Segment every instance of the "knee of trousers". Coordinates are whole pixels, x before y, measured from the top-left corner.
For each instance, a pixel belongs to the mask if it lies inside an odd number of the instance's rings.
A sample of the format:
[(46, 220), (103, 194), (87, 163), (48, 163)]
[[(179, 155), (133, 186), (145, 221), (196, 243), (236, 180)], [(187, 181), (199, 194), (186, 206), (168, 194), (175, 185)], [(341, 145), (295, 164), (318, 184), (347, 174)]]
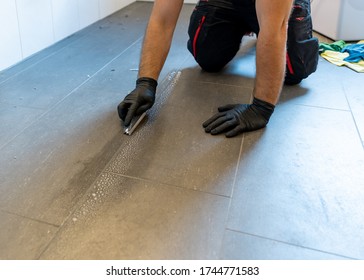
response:
[(208, 48), (195, 52), (193, 52), (189, 41), (188, 46), (188, 48), (191, 53), (194, 57), (196, 61), (203, 70), (207, 72), (218, 72), (223, 69), (226, 64), (231, 60), (231, 55), (227, 56), (220, 53), (216, 53), (212, 50)]
[(196, 61), (204, 71), (209, 72), (218, 72), (222, 70), (227, 63), (227, 62), (211, 58), (207, 58), (203, 57), (202, 58), (196, 57)]

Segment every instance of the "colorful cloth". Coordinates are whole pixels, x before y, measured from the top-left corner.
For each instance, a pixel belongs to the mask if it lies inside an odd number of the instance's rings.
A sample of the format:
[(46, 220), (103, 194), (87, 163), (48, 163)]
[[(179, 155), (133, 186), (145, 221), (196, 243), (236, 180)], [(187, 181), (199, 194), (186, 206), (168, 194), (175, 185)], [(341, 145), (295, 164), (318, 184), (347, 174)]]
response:
[(340, 51), (349, 53), (349, 55), (346, 59), (345, 57), (345, 61), (352, 62), (359, 62), (360, 60), (364, 60), (364, 44), (352, 44), (347, 46)]
[(345, 41), (341, 40), (333, 43), (320, 43), (319, 46), (319, 52), (320, 54), (327, 50), (334, 51), (339, 51), (337, 52), (343, 51), (341, 50), (345, 48), (346, 44), (347, 45)]
[(327, 50), (321, 54), (321, 56), (330, 62), (338, 66), (346, 66), (351, 69), (355, 71), (360, 73), (364, 73), (364, 60), (360, 60), (359, 62), (355, 63), (345, 61), (346, 58), (349, 57), (349, 53), (346, 52), (342, 53), (340, 52)]
[(360, 41), (356, 44), (348, 44), (341, 40), (330, 44), (328, 43), (320, 43), (320, 47), (319, 51), (321, 56), (330, 62), (338, 66), (346, 66), (355, 71), (360, 73), (364, 73), (364, 40)]

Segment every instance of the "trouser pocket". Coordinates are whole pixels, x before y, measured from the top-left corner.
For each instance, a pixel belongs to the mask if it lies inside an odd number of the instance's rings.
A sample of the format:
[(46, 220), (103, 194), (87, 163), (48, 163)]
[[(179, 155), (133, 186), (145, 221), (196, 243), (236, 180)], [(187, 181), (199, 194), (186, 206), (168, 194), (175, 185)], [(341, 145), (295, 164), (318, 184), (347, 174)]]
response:
[(318, 62), (319, 52), (318, 53), (319, 45), (318, 39), (312, 37), (312, 22), (310, 10), (310, 0), (296, 0), (294, 3), (292, 12), (289, 21), (288, 28), (287, 51), (287, 64), (286, 79), (297, 80), (298, 82), (303, 79), (308, 77), (311, 74), (316, 71)]
[(206, 37), (205, 26), (207, 15), (207, 11), (205, 11), (199, 7), (197, 6), (193, 12), (191, 16), (188, 31), (189, 36), (188, 47), (189, 50), (196, 59), (197, 56), (197, 52), (205, 37)]
[(316, 71), (318, 62), (318, 54), (319, 46), (317, 38), (312, 38), (307, 40), (295, 42), (294, 47), (291, 51), (287, 51), (287, 76), (293, 76), (299, 79), (303, 79), (308, 77), (311, 74)]

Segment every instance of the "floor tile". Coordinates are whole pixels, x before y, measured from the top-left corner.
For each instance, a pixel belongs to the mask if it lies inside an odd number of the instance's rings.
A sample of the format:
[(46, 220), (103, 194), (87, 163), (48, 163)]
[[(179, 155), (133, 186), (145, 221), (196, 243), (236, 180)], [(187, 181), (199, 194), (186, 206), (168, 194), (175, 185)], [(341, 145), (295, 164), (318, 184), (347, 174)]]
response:
[(231, 260), (344, 260), (344, 257), (330, 254), (327, 253), (296, 246), (280, 242), (238, 232), (226, 230), (220, 259)]
[(212, 136), (203, 132), (202, 123), (216, 112), (217, 107), (230, 103), (247, 103), (251, 100), (255, 74), (255, 37), (244, 37), (241, 49), (235, 58), (219, 73), (207, 73), (202, 71), (186, 48), (188, 19), (195, 5), (184, 5), (175, 33), (170, 53), (160, 76), (156, 102), (141, 126), (130, 136), (125, 136), (115, 107), (135, 85), (144, 30), (153, 3), (138, 1), (7, 70), (0, 72), (0, 115), (2, 119), (0, 142), (0, 258), (52, 259), (317, 259), (364, 258), (362, 190), (364, 160), (361, 82), (363, 76), (343, 67), (334, 66), (321, 58), (317, 72), (297, 86), (283, 88), (281, 99), (267, 128), (228, 139), (222, 135)]
[(113, 174), (103, 173), (94, 185), (72, 217), (63, 228), (55, 240), (40, 258), (43, 259), (216, 259), (221, 242), (228, 207), (229, 199), (199, 192), (160, 184), (148, 181), (126, 178)]
[(356, 126), (361, 137), (362, 142), (364, 148), (364, 96), (363, 92), (364, 74), (362, 73), (356, 73), (351, 70), (347, 70), (346, 76), (342, 80), (343, 86)]
[[(122, 127), (116, 111), (117, 105), (128, 92), (134, 87), (136, 72), (131, 70), (138, 64), (141, 44), (140, 39), (135, 46), (129, 48), (106, 66), (81, 87), (76, 90), (39, 120), (25, 129), (26, 123), (16, 124), (16, 118), (12, 117), (16, 131), (24, 129), (22, 133), (8, 145), (2, 149), (0, 191), (0, 207), (24, 215), (56, 224), (61, 224), (68, 215), (84, 192), (103, 169), (126, 138), (121, 131)], [(42, 201), (38, 203), (39, 193), (42, 193)]]
[[(100, 30), (81, 38), (74, 43), (68, 46), (56, 55), (50, 57), (37, 64), (27, 71), (20, 73), (16, 78), (16, 82), (10, 79), (0, 85), (0, 91), (4, 93), (0, 96), (0, 101), (9, 104), (27, 106), (38, 108), (47, 108), (55, 104), (70, 93), (73, 89), (85, 82), (98, 71), (114, 58), (127, 48), (134, 42), (141, 39), (146, 23), (146, 19), (141, 20), (137, 18), (130, 12), (128, 18), (122, 17), (123, 12), (118, 16), (114, 16), (111, 20), (100, 23)], [(142, 11), (133, 11), (139, 15)], [(118, 23), (112, 22), (118, 19)]]
[(48, 224), (46, 224), (1, 211), (0, 212), (1, 217), (0, 222), (0, 259), (5, 260), (37, 259), (58, 230), (58, 227)]
[[(128, 22), (134, 18), (136, 18), (132, 25), (140, 23), (144, 27), (146, 23), (146, 20), (142, 15), (148, 14), (151, 9), (151, 5), (143, 3), (135, 3), (130, 5), (109, 17), (107, 17), (77, 32), (39, 52), (25, 59), (19, 63), (4, 71), (0, 71), (0, 85), (4, 82), (16, 75), (28, 70), (38, 64), (51, 57), (60, 53), (65, 47), (68, 47), (82, 38), (88, 41), (89, 37), (100, 36), (100, 30), (103, 33), (109, 33), (108, 36), (114, 36), (124, 32), (129, 27)], [(80, 44), (80, 46), (93, 46), (91, 45), (85, 45), (86, 41), (84, 44)], [(143, 35), (143, 27), (142, 27), (140, 31)]]
[[(229, 103), (236, 103), (240, 100), (250, 101), (250, 90), (244, 94), (244, 88), (216, 84), (192, 82), (183, 79), (184, 71), (180, 75), (163, 85), (158, 94), (158, 100), (149, 113), (148, 119), (143, 126), (124, 142), (115, 158), (108, 167), (108, 171), (139, 178), (143, 178), (173, 185), (196, 189), (211, 193), (229, 196), (230, 194), (235, 174), (237, 161), (239, 156), (241, 137), (228, 139), (221, 135), (215, 137), (205, 133), (202, 127), (202, 123), (216, 113), (217, 107)], [(168, 83), (176, 85), (169, 87)]]
[(79, 31), (81, 32), (76, 33), (65, 39), (58, 42), (58, 43), (54, 44), (43, 50), (31, 56), (24, 59), (18, 63), (0, 72), (0, 85), (10, 79), (21, 73), (26, 71), (38, 64), (44, 60), (52, 56), (57, 54), (59, 52), (64, 48), (75, 42), (79, 39), (87, 35), (87, 32), (83, 31)]
[(9, 211), (17, 213), (56, 224), (61, 224), (71, 211), (72, 207), (89, 187), (106, 165), (120, 146), (121, 138), (121, 129), (120, 122), (115, 109), (119, 97), (116, 92), (86, 91), (79, 90), (76, 94), (72, 95), (56, 108), (42, 117), (38, 122), (30, 126), (10, 143), (2, 149), (0, 176), (0, 207)]
[(27, 127), (42, 114), (45, 110), (24, 107), (11, 105), (0, 103), (0, 120), (1, 118), (0, 129), (1, 132), (0, 137), (0, 149), (19, 133)]
[[(10, 110), (8, 118), (13, 120), (5, 125), (4, 141), (22, 131), (12, 142), (2, 148), (0, 176), (0, 207), (9, 211), (22, 215), (60, 225), (67, 218), (73, 207), (113, 156), (119, 147), (122, 140), (121, 135), (121, 124), (116, 111), (117, 105), (134, 83), (136, 73), (129, 70), (138, 62), (140, 49), (135, 49), (130, 47), (116, 57), (117, 62), (123, 66), (116, 68), (110, 62), (86, 83), (69, 93), (69, 96), (35, 122), (34, 119), (41, 110), (19, 106), (16, 108), (22, 108), (24, 115), (19, 115), (15, 109)], [(80, 44), (74, 44), (70, 48), (74, 49), (74, 53), (79, 52)], [(16, 76), (12, 82), (14, 89), (20, 76)], [(112, 25), (109, 20), (105, 19), (105, 26)], [(41, 85), (46, 85), (47, 80), (40, 80)], [(38, 75), (46, 75), (43, 68)], [(92, 62), (92, 56), (88, 55), (88, 60)], [(40, 97), (41, 102), (48, 98)], [(91, 43), (94, 39), (85, 39)], [(39, 202), (39, 194), (43, 195)], [(124, 13), (120, 12), (112, 17)], [(78, 78), (83, 75), (77, 73)], [(11, 130), (7, 127), (12, 124)], [(65, 48), (64, 53), (69, 52)]]
[(363, 182), (364, 154), (350, 112), (293, 105), (286, 103), (277, 107), (273, 118), (265, 130), (251, 133), (245, 136), (243, 150), (233, 197), (228, 228), (247, 233), (349, 257), (356, 258), (363, 258), (363, 246), (364, 226), (361, 222), (364, 218), (362, 202), (364, 198)]
[(312, 74), (298, 85), (294, 86), (284, 86), (280, 99), (280, 103), (288, 101), (294, 102), (295, 104), (342, 110), (349, 110), (349, 108), (343, 88), (342, 80), (337, 78), (344, 74), (347, 69), (343, 69), (331, 64), (320, 58), (319, 64), (316, 72)]

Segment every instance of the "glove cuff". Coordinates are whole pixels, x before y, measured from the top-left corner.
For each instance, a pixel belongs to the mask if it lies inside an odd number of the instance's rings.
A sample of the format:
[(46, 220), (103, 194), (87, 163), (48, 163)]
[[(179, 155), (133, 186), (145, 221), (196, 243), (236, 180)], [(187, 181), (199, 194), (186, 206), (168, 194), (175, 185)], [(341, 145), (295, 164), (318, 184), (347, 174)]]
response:
[(275, 105), (254, 97), (253, 102), (253, 104), (252, 104), (254, 107), (266, 120), (268, 122), (275, 109)]
[(137, 88), (138, 86), (142, 86), (146, 87), (154, 92), (156, 92), (156, 90), (158, 83), (155, 79), (147, 77), (141, 77), (137, 79), (136, 84)]

